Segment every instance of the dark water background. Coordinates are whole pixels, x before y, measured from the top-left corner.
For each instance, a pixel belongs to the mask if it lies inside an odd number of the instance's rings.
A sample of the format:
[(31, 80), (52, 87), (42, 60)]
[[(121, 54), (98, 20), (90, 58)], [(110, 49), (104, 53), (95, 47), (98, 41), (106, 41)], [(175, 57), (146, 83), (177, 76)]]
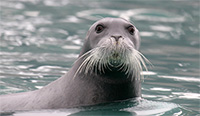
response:
[[(103, 109), (89, 111), (77, 109), (59, 111), (25, 112), (25, 115), (30, 115), (35, 113), (38, 115), (71, 115), (75, 112), (79, 115), (99, 114), (104, 115), (114, 114), (117, 115), (171, 115), (198, 115), (200, 108), (200, 55), (200, 19), (200, 0), (185, 0), (179, 1), (167, 0), (148, 0), (150, 1), (143, 0), (139, 1), (129, 0), (109, 0), (105, 1), (95, 0), (1, 0), (0, 43), (0, 94), (4, 94), (28, 91), (42, 88), (42, 87), (56, 79), (68, 71), (77, 57), (79, 53), (88, 29), (95, 21), (104, 17), (122, 17), (131, 21), (139, 29), (142, 40), (140, 51), (151, 61), (153, 67), (149, 68), (149, 72), (144, 72), (145, 80), (142, 84), (142, 95), (144, 99), (138, 106), (132, 106), (127, 108), (133, 101), (110, 104), (105, 106), (97, 106), (93, 109)], [(23, 113), (15, 113), (11, 115), (24, 115)]]

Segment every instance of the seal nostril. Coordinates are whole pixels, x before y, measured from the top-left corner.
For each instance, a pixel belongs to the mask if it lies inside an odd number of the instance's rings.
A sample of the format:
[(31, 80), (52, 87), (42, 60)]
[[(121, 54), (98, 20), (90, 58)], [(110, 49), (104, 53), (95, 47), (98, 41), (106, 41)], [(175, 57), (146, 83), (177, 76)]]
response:
[(112, 34), (111, 38), (112, 37), (117, 41), (121, 38), (123, 37), (121, 36), (113, 36)]

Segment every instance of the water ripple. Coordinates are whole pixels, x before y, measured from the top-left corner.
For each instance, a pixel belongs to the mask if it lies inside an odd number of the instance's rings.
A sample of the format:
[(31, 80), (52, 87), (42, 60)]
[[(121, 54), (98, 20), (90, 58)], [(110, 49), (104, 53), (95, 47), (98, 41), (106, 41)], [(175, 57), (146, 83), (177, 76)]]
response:
[(154, 25), (150, 26), (151, 29), (157, 31), (159, 31), (170, 32), (174, 30), (173, 28), (169, 26), (159, 25)]
[(121, 17), (125, 17), (126, 19), (130, 19), (130, 17), (132, 17), (136, 20), (154, 21), (157, 22), (183, 22), (185, 21), (185, 17), (177, 15), (178, 14), (173, 14), (172, 12), (168, 12), (163, 10), (159, 10), (159, 11), (155, 9), (132, 9), (134, 10), (129, 10), (124, 13), (121, 14)]
[(105, 14), (112, 16), (126, 18), (124, 19), (130, 20), (131, 16), (132, 17), (136, 20), (154, 21), (159, 22), (183, 22), (185, 21), (185, 17), (177, 15), (178, 14), (173, 14), (170, 12), (160, 10), (148, 9), (132, 9), (124, 11), (117, 10), (103, 9), (94, 9), (90, 10), (87, 10), (79, 12), (76, 14), (78, 17), (85, 18), (91, 20), (97, 20), (103, 17), (98, 17), (99, 14)]
[(183, 99), (199, 99), (200, 101), (200, 94), (199, 93), (195, 93), (183, 92), (172, 92), (173, 95), (178, 96), (178, 98)]
[(196, 82), (199, 83), (200, 81), (200, 79), (199, 78), (191, 77), (186, 77), (174, 76), (170, 76), (158, 75), (158, 77), (163, 78), (173, 79), (179, 81), (194, 82), (192, 83)]
[(1, 1), (1, 2), (0, 6), (3, 7), (7, 6), (5, 7), (9, 8), (14, 9), (12, 8), (17, 9), (24, 9), (25, 7), (23, 3), (17, 2), (11, 2), (5, 1)]

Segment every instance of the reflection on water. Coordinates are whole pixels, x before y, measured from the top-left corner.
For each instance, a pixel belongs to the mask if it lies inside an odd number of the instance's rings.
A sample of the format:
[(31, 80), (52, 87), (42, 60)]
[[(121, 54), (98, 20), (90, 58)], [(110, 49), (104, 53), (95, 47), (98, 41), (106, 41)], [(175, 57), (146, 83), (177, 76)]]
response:
[[(199, 101), (200, 97), (199, 90), (200, 77), (199, 66), (199, 32), (200, 28), (199, 21), (199, 1), (191, 1), (187, 0), (183, 1), (130, 1), (125, 2), (120, 0), (114, 2), (108, 1), (100, 2), (95, 0), (89, 2), (80, 0), (76, 1), (66, 0), (12, 0), (14, 1), (1, 0), (0, 42), (0, 55), (1, 59), (0, 74), (0, 85), (1, 89), (0, 94), (13, 93), (39, 89), (56, 79), (68, 71), (78, 56), (88, 29), (95, 21), (104, 17), (122, 17), (132, 22), (139, 29), (142, 40), (141, 51), (152, 63), (153, 67), (149, 68), (150, 72), (141, 72), (146, 76), (142, 86), (142, 93), (144, 98), (148, 100), (159, 101), (163, 102), (156, 105), (159, 107), (167, 102), (178, 104), (187, 109), (183, 110), (178, 106), (179, 110), (168, 109), (169, 116), (173, 114), (177, 115), (194, 113), (194, 116), (199, 110)], [(128, 111), (133, 113), (132, 107)], [(146, 113), (141, 111), (139, 114)], [(157, 115), (163, 115), (159, 113)], [(161, 112), (161, 110), (156, 110)]]

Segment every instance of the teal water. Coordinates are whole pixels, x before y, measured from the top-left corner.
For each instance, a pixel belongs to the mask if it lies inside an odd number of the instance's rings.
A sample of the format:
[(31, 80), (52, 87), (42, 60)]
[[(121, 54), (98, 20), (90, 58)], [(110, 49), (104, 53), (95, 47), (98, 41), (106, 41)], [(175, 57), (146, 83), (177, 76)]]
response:
[(94, 0), (15, 0), (1, 0), (0, 43), (0, 56), (1, 60), (0, 71), (0, 94), (4, 94), (21, 92), (39, 89), (58, 78), (69, 70), (76, 59), (79, 53), (88, 29), (95, 21), (104, 17), (122, 17), (131, 21), (139, 29), (142, 40), (140, 50), (152, 63), (154, 67), (149, 67), (149, 72), (143, 72), (145, 79), (142, 85), (142, 93), (143, 99), (139, 100), (130, 100), (114, 103), (93, 106), (86, 108), (65, 109), (38, 111), (33, 111), (9, 113), (4, 115), (22, 116), (45, 115), (62, 116), (71, 115), (69, 116), (86, 115), (124, 115), (128, 116), (133, 115), (155, 115), (159, 116), (184, 115), (192, 116), (199, 115), (200, 111), (200, 50), (200, 14), (200, 0), (191, 0), (175, 1), (171, 0), (165, 1), (153, 0), (145, 1), (147, 0), (136, 1), (110, 0), (106, 1)]

